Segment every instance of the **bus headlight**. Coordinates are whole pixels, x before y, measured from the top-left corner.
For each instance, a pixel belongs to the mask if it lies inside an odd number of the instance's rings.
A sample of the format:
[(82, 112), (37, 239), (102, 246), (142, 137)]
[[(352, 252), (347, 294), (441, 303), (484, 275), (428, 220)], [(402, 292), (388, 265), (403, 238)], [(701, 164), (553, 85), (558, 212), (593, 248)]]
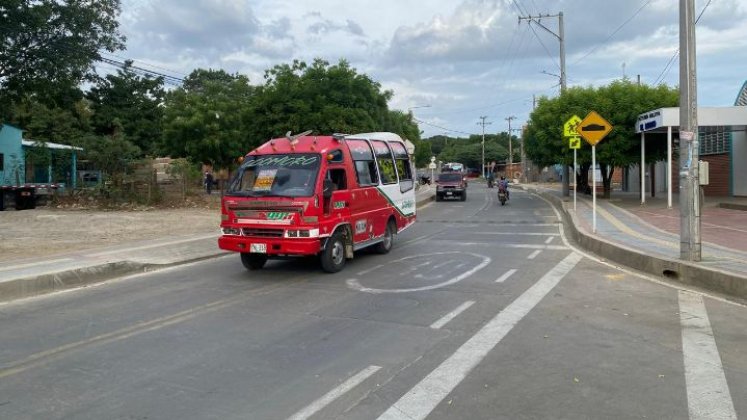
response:
[(315, 238), (319, 237), (319, 228), (310, 229), (288, 230), (285, 231), (285, 238)]

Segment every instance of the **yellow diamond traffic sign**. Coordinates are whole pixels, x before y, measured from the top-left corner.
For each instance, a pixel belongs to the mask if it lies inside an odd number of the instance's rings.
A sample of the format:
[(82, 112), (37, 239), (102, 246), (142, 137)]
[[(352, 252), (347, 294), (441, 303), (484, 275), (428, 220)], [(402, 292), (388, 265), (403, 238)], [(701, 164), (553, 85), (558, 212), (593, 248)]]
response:
[(572, 149), (580, 149), (581, 145), (581, 139), (579, 136), (569, 137), (569, 148)]
[(594, 146), (606, 136), (613, 129), (612, 125), (597, 113), (595, 111), (591, 111), (577, 127), (577, 131), (590, 145)]
[(566, 121), (563, 126), (564, 130), (564, 137), (574, 137), (578, 136), (577, 130), (577, 126), (581, 123), (582, 119), (576, 115), (574, 115)]

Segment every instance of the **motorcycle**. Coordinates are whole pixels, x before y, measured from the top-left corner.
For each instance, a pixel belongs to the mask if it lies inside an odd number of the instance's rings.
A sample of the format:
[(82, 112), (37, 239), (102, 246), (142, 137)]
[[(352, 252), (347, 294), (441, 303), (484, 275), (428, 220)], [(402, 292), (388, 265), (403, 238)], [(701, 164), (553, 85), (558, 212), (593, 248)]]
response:
[(494, 188), (494, 179), (492, 178), (488, 178), (487, 182), (488, 188)]
[(425, 175), (421, 175), (419, 181), (421, 185), (431, 185), (431, 179), (430, 177)]
[(505, 188), (499, 187), (498, 196), (498, 198), (502, 206), (505, 205), (505, 204), (507, 200), (507, 196)]

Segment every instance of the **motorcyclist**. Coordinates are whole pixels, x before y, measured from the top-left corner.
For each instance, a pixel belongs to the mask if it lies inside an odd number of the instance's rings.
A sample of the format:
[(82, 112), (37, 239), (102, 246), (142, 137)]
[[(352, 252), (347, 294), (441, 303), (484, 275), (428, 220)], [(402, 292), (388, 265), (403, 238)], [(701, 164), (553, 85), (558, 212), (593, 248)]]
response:
[(494, 173), (491, 171), (489, 171), (487, 175), (487, 180), (489, 188), (492, 188), (494, 183)]
[(499, 182), (498, 180), (498, 185), (499, 191), (505, 191), (507, 200), (510, 199), (509, 195), (510, 195), (508, 186), (509, 184), (508, 180), (504, 177), (506, 176), (501, 176)]

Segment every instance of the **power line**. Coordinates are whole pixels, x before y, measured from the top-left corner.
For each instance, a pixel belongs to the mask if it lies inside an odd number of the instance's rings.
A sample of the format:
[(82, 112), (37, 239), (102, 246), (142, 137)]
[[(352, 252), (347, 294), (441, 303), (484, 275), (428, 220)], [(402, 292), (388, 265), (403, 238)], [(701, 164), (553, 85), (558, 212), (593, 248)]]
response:
[(576, 60), (573, 64), (574, 66), (580, 62), (597, 50), (600, 46), (608, 41), (625, 26), (637, 16), (646, 6), (650, 4), (654, 0), (647, 0), (626, 20), (620, 25), (603, 41), (595, 46), (580, 58)]
[[(678, 48), (673, 55), (666, 64), (664, 69), (655, 80), (654, 85), (656, 85), (664, 81), (672, 67), (675, 60), (679, 55), (680, 51)], [(713, 0), (709, 0), (703, 8), (696, 19), (695, 24), (697, 25), (703, 15)]]
[(465, 134), (469, 136), (476, 135), (475, 133), (470, 133), (451, 129), (434, 124), (429, 123), (418, 119), (413, 117), (412, 119), (417, 122), (417, 123), (426, 125), (443, 130), (449, 132), (461, 134)]
[(531, 19), (528, 24), (529, 28), (530, 28), (541, 45), (553, 63), (554, 64), (560, 68), (560, 66), (554, 59), (554, 58), (547, 47), (541, 39), (534, 28), (533, 28), (531, 24)]

